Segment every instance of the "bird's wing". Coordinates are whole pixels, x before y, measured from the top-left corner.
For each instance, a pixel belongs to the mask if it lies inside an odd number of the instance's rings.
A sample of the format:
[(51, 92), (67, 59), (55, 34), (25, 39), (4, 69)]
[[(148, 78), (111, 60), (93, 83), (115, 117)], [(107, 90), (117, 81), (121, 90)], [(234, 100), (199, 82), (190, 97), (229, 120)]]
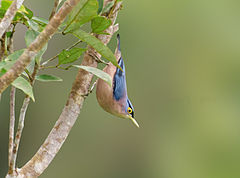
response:
[(114, 75), (114, 79), (113, 84), (114, 82), (113, 89), (113, 94), (114, 98), (118, 101), (119, 100), (127, 95), (127, 90), (125, 74), (125, 68), (124, 63), (122, 57), (121, 57), (118, 63), (123, 70), (122, 72), (119, 68), (116, 68), (116, 71)]

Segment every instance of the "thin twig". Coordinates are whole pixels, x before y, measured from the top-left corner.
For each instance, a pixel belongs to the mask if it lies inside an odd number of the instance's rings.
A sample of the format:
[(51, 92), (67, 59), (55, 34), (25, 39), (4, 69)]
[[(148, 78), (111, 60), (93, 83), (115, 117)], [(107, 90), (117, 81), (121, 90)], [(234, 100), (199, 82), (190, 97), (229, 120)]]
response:
[(59, 4), (59, 0), (55, 0), (53, 9), (52, 10), (51, 14), (49, 18), (50, 21), (52, 17), (56, 14), (57, 8)]
[(10, 25), (12, 20), (14, 17), (16, 13), (21, 6), (24, 1), (25, 0), (14, 0), (11, 5), (8, 9), (0, 23), (0, 37), (1, 39), (3, 35), (6, 31)]
[(9, 169), (8, 173), (11, 174), (13, 173), (13, 164), (11, 164), (11, 160), (13, 151), (14, 135), (15, 118), (15, 98), (16, 88), (13, 86), (12, 86), (10, 94), (10, 114), (9, 131), (9, 141), (8, 158), (8, 163)]
[(66, 49), (69, 50), (76, 46), (80, 43), (84, 41), (81, 40), (79, 40), (76, 42), (68, 48)]
[(48, 69), (57, 68), (55, 69), (67, 70), (71, 68), (73, 66), (71, 65), (70, 65), (66, 67), (62, 67), (58, 65), (54, 65), (56, 66), (40, 66), (39, 70), (40, 69), (41, 70)]
[(60, 25), (66, 17), (71, 11), (80, 1), (81, 0), (67, 0), (59, 10), (53, 17), (44, 29), (38, 36), (28, 47), (9, 70), (1, 77), (0, 78), (0, 93), (1, 93), (20, 75), (31, 61), (49, 40), (51, 37), (57, 30)]
[(13, 47), (13, 35), (15, 32), (16, 24), (13, 24), (9, 31), (11, 31), (11, 35), (8, 39), (8, 42), (7, 49), (10, 53), (10, 54), (14, 52)]
[(56, 55), (44, 62), (43, 62), (41, 66), (43, 66), (47, 64), (52, 61), (58, 57), (60, 53)]
[(35, 83), (35, 78), (39, 70), (39, 66), (37, 62), (35, 62), (35, 64), (33, 72), (30, 78), (30, 83), (33, 87), (34, 81)]
[(13, 149), (11, 161), (10, 165), (12, 166), (12, 170), (15, 171), (16, 165), (16, 160), (19, 146), (22, 134), (23, 129), (24, 127), (24, 123), (26, 111), (28, 107), (30, 101), (30, 97), (28, 96), (26, 96), (23, 102), (22, 109), (21, 107), (20, 113), (18, 127), (17, 132), (15, 137), (15, 141)]
[[(44, 62), (43, 62), (41, 66), (43, 66), (47, 64), (52, 61), (58, 57), (60, 53), (58, 53), (58, 54)], [(76, 46), (80, 43), (82, 42), (82, 40), (78, 40), (77, 42), (72, 45), (68, 48), (65, 50), (69, 50)]]
[[(13, 174), (13, 165), (11, 161), (13, 155), (14, 139), (15, 120), (15, 102), (16, 88), (13, 86), (12, 86), (10, 94), (10, 113), (9, 130), (9, 145), (8, 164), (9, 168), (8, 172), (10, 175)], [(9, 31), (12, 31), (12, 35), (9, 38), (7, 42), (9, 43), (7, 44), (9, 53), (12, 54), (13, 52), (13, 35), (15, 26), (13, 26), (13, 28)]]

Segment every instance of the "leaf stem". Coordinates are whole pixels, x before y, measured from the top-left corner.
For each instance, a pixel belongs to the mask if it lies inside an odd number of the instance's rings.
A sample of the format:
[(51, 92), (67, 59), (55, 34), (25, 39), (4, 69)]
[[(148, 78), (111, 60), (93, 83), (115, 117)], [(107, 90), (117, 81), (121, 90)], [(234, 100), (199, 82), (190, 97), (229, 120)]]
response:
[(68, 48), (66, 49), (69, 50), (76, 46), (80, 43), (84, 41), (81, 40), (78, 40), (77, 42), (72, 45)]
[(31, 82), (32, 78), (30, 72), (29, 73), (28, 69), (26, 69), (24, 70), (28, 77)]
[(54, 66), (40, 66), (39, 70), (40, 69), (41, 70), (53, 68), (65, 70), (67, 70), (73, 66), (71, 65), (66, 67), (62, 67), (58, 65)]

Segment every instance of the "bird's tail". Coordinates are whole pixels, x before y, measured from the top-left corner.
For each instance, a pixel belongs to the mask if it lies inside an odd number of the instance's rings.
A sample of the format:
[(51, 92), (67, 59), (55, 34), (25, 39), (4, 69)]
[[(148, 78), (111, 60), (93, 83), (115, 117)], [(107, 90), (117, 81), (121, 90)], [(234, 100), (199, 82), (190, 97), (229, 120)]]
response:
[(118, 50), (121, 51), (120, 46), (120, 34), (117, 34), (117, 42)]

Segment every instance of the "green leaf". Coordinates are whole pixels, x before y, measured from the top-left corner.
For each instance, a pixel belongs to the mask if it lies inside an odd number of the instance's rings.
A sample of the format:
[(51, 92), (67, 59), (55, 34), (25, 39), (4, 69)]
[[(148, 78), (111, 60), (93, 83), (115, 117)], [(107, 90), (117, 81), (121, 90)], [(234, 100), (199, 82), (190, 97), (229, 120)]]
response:
[(64, 50), (60, 53), (58, 57), (59, 59), (59, 63), (57, 64), (60, 64), (58, 65), (71, 63), (77, 60), (86, 50), (85, 48), (73, 48), (69, 50)]
[(43, 18), (34, 16), (35, 17), (31, 17), (33, 18), (31, 19), (39, 24), (46, 26), (49, 22), (48, 20)]
[(98, 10), (98, 14), (100, 14), (103, 8), (103, 0), (98, 0), (99, 6)]
[(27, 80), (22, 77), (18, 77), (17, 79), (12, 82), (12, 85), (17, 88), (21, 90), (26, 94), (31, 97), (34, 102), (35, 100), (33, 94), (32, 86), (30, 84)]
[(32, 30), (40, 32), (40, 29), (39, 24), (38, 24), (34, 21), (31, 19), (27, 21), (28, 25)]
[(9, 39), (11, 37), (13, 33), (11, 32), (6, 32), (6, 35)]
[[(29, 30), (26, 32), (25, 39), (26, 45), (29, 46), (37, 37), (40, 33), (34, 30)], [(47, 49), (47, 43), (38, 53), (35, 58), (35, 60), (39, 63), (41, 60), (42, 56), (45, 52)]]
[(102, 14), (107, 13), (108, 13), (113, 6), (114, 5), (114, 1), (110, 1), (104, 8), (103, 7)]
[[(33, 59), (27, 67), (27, 70), (31, 73), (33, 72), (35, 64), (35, 60), (38, 64), (41, 61), (42, 57), (42, 56), (46, 50), (47, 48), (47, 43), (38, 53), (35, 57), (34, 60)], [(40, 33), (40, 32), (33, 30), (28, 30), (26, 33), (25, 38), (26, 46), (28, 47), (37, 37)]]
[(18, 50), (8, 56), (5, 60), (8, 61), (15, 61), (21, 56), (25, 49), (20, 49), (22, 50)]
[(6, 0), (2, 0), (1, 5), (1, 10), (5, 10), (5, 11), (9, 8), (12, 3), (12, 1)]
[(62, 79), (58, 77), (53, 75), (43, 74), (42, 75), (36, 76), (36, 78), (35, 79), (39, 81), (45, 82), (58, 81), (64, 81)]
[(3, 68), (1, 69), (0, 70), (0, 77), (6, 73), (7, 71), (7, 70)]
[(100, 16), (96, 16), (98, 17), (93, 18), (91, 22), (91, 26), (92, 30), (93, 33), (97, 33), (97, 34), (101, 33), (110, 26), (112, 22), (110, 21), (112, 20), (105, 18), (107, 17)]
[(0, 70), (2, 69), (9, 70), (20, 56), (21, 56), (24, 51), (24, 49), (23, 49), (16, 51), (10, 55), (3, 61), (0, 62)]
[(6, 64), (6, 61), (1, 61), (0, 64), (0, 70), (3, 69)]
[[(6, 59), (0, 62), (0, 70), (4, 70), (3, 69), (7, 71), (8, 70), (12, 67), (19, 57), (21, 56), (25, 49), (21, 49), (21, 50), (16, 51), (8, 56)], [(34, 59), (27, 67), (27, 70), (35, 68), (34, 67), (35, 63)], [(28, 76), (24, 73), (26, 72), (21, 73), (26, 76)], [(32, 72), (31, 70), (30, 72)]]
[(49, 21), (43, 18), (39, 17), (32, 17), (31, 19), (27, 21), (27, 22), (29, 26), (30, 27), (34, 30), (40, 32), (44, 29), (49, 22)]
[(110, 75), (103, 71), (99, 69), (92, 67), (87, 66), (73, 65), (73, 67), (75, 67), (80, 68), (89, 72), (95, 75), (108, 83), (109, 86), (112, 87), (112, 77), (111, 79)]
[(80, 1), (80, 2), (73, 10), (70, 14), (69, 17), (66, 22), (67, 25), (64, 31), (66, 33), (71, 30), (80, 28), (82, 25), (88, 22), (97, 15), (98, 7), (98, 1), (96, 0), (87, 0), (83, 1)]
[(79, 29), (78, 30), (71, 32), (70, 32), (78, 38), (87, 43), (91, 46), (99, 53), (108, 60), (114, 65), (120, 69), (122, 70), (120, 66), (118, 64), (116, 58), (110, 49), (101, 42), (100, 40), (93, 36), (88, 33), (85, 32)]
[(25, 39), (25, 40), (27, 47), (34, 41), (39, 34), (40, 33), (34, 30), (29, 30), (26, 32)]
[(8, 70), (13, 66), (16, 61), (1, 61), (0, 64), (0, 69), (4, 69)]
[(29, 8), (25, 7), (26, 12), (24, 12), (24, 15), (28, 17), (30, 20), (33, 16), (33, 13)]

